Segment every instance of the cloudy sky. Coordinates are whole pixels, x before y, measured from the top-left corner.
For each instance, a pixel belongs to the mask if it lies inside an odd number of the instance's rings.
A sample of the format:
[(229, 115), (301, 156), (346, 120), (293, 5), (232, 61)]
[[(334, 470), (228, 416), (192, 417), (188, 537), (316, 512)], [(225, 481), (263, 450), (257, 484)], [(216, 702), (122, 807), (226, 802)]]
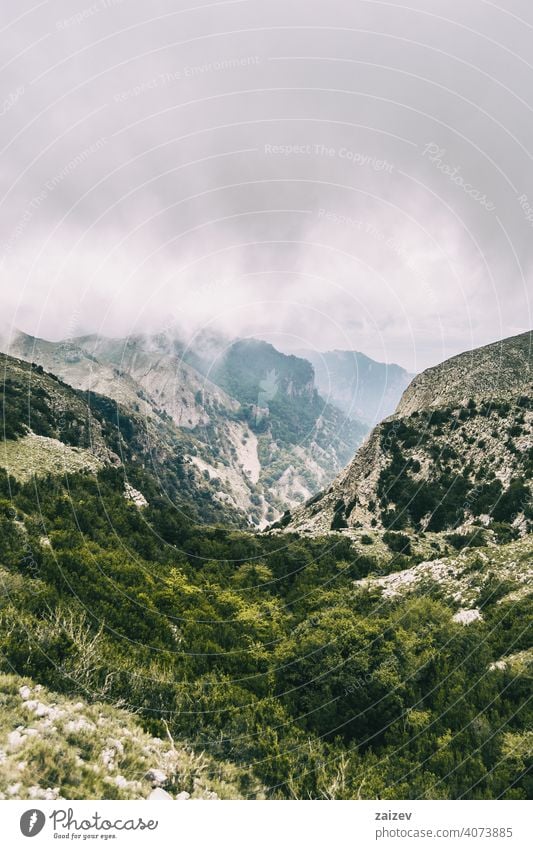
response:
[(418, 370), (456, 352), (529, 329), (533, 244), (533, 8), (528, 0), (410, 0), (409, 5), (395, 0), (233, 0), (211, 3), (200, 0), (23, 0), (4, 6), (1, 23), (0, 114), (0, 319), (31, 333), (53, 339), (96, 331), (114, 336), (177, 324), (185, 336), (205, 327), (268, 338), (281, 348), (353, 349)]

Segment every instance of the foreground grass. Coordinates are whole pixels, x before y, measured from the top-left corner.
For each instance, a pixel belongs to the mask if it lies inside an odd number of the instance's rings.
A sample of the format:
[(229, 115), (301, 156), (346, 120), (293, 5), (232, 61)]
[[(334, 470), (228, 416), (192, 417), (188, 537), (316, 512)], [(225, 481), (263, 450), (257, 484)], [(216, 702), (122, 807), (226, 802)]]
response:
[(175, 745), (170, 736), (165, 740), (150, 736), (141, 729), (132, 715), (108, 705), (69, 699), (51, 692), (27, 679), (12, 675), (0, 675), (0, 799), (144, 799), (162, 788), (172, 798), (189, 799), (239, 798), (239, 790), (233, 781), (235, 768), (225, 764), (216, 763), (206, 756)]

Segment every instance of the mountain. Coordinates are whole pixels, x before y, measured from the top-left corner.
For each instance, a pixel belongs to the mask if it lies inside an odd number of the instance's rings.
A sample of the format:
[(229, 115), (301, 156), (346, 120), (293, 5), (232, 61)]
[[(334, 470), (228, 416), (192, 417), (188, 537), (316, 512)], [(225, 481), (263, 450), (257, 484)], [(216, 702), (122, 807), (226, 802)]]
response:
[(339, 530), (352, 534), (362, 531), (417, 534), (449, 532), (466, 533), (477, 526), (485, 527), (489, 536), (514, 536), (531, 530), (533, 515), (531, 504), (531, 480), (533, 469), (532, 424), (532, 334), (527, 333), (458, 355), (416, 377), (404, 393), (395, 414), (375, 427), (357, 453), (353, 461), (326, 491), (318, 494), (283, 520), (289, 530), (317, 533)]
[(3, 380), (0, 389), (0, 401), (3, 429), (0, 435), (0, 467), (16, 480), (22, 482), (51, 475), (63, 478), (76, 473), (97, 474), (107, 469), (118, 471), (123, 479), (124, 496), (142, 506), (153, 499), (163, 498), (172, 502), (176, 508), (199, 522), (239, 524), (243, 518), (233, 507), (217, 498), (217, 490), (210, 481), (200, 476), (190, 457), (198, 448), (194, 439), (179, 432), (164, 413), (146, 416), (142, 412), (91, 391), (77, 390), (36, 364), (3, 355), (0, 359)]
[(195, 476), (203, 509), (209, 492), (218, 511), (242, 526), (263, 526), (329, 483), (350, 459), (366, 433), (366, 427), (344, 416), (338, 409), (322, 401), (314, 387), (314, 371), (307, 361), (279, 353), (268, 344), (252, 340), (229, 343), (222, 339), (202, 337), (194, 348), (186, 347), (173, 332), (113, 339), (92, 335), (55, 343), (16, 332), (9, 343), (9, 354), (37, 364), (75, 388), (113, 399), (126, 411), (159, 426), (165, 416), (174, 450), (178, 450), (191, 476)]
[(76, 388), (87, 390), (110, 397), (127, 406), (131, 406), (146, 415), (153, 416), (156, 409), (165, 409), (176, 424), (190, 429), (207, 421), (208, 417), (198, 393), (204, 393), (206, 404), (221, 404), (231, 409), (238, 408), (212, 384), (206, 385), (206, 380), (181, 359), (179, 347), (176, 351), (166, 337), (133, 336), (126, 339), (109, 339), (95, 335), (66, 340), (55, 343), (29, 336), (19, 332), (12, 337), (9, 353), (22, 359), (38, 363)]
[(283, 354), (266, 342), (253, 339), (235, 341), (210, 368), (209, 376), (240, 404), (240, 415), (258, 437), (259, 456), (267, 471), (268, 485), (276, 485), (276, 471), (285, 466), (282, 478), (292, 481), (293, 492), (298, 502), (300, 493), (311, 487), (313, 479), (328, 477), (335, 468), (339, 469), (350, 459), (367, 430), (361, 423), (352, 420), (321, 398), (315, 386), (314, 370), (308, 361), (295, 356)]
[(305, 350), (298, 353), (312, 364), (315, 372), (317, 388), (321, 395), (351, 418), (373, 425), (394, 412), (402, 394), (410, 382), (413, 376), (400, 366), (378, 362), (359, 352), (334, 350), (322, 353), (317, 351)]

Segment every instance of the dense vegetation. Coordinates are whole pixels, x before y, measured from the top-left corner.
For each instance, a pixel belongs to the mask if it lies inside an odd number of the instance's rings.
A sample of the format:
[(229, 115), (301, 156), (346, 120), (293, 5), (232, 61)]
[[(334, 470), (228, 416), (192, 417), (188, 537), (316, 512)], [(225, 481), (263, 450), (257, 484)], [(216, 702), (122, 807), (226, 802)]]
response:
[[(56, 691), (117, 703), (139, 713), (148, 731), (190, 743), (218, 760), (237, 765), (241, 794), (253, 796), (259, 780), (270, 797), (403, 798), (523, 798), (531, 794), (529, 729), (532, 720), (528, 679), (509, 670), (488, 668), (501, 657), (528, 647), (527, 629), (531, 614), (526, 600), (498, 606), (496, 586), (483, 591), (483, 619), (466, 627), (452, 620), (453, 609), (436, 587), (385, 602), (376, 591), (357, 590), (352, 581), (384, 568), (343, 538), (316, 540), (272, 535), (254, 536), (219, 528), (201, 529), (160, 495), (146, 474), (144, 491), (151, 505), (141, 512), (123, 498), (124, 470), (107, 468), (96, 479), (86, 475), (18, 484), (0, 471), (0, 559), (3, 588), (0, 616), (1, 671), (28, 675)], [(403, 540), (391, 536), (390, 547), (404, 551)]]
[[(409, 527), (439, 532), (460, 526), (469, 515), (477, 518), (483, 515), (490, 516), (492, 522), (507, 525), (509, 534), (514, 520), (521, 512), (526, 520), (533, 521), (533, 508), (530, 487), (533, 471), (533, 448), (517, 448), (516, 438), (527, 438), (529, 431), (525, 423), (525, 412), (533, 409), (530, 397), (521, 397), (515, 405), (508, 402), (494, 402), (477, 405), (473, 400), (465, 407), (440, 409), (425, 413), (415, 413), (407, 419), (390, 420), (382, 426), (381, 440), (389, 461), (380, 474), (377, 487), (382, 524), (387, 528), (401, 529)], [(490, 453), (483, 435), (487, 433), (501, 444)], [(508, 483), (502, 483), (501, 474), (508, 471), (512, 473)], [(420, 458), (428, 464), (422, 473)], [(479, 454), (479, 464), (471, 461)]]

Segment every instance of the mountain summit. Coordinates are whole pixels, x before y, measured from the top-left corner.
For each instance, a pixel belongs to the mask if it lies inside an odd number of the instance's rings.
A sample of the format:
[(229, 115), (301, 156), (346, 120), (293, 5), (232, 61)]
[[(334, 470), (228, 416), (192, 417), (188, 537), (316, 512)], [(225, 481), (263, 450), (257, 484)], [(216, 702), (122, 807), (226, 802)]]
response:
[(404, 393), (395, 413), (396, 417), (407, 416), (419, 410), (466, 404), (471, 400), (476, 401), (492, 398), (500, 400), (514, 399), (522, 393), (527, 393), (530, 389), (533, 376), (531, 372), (532, 352), (532, 332), (526, 332), (455, 356), (434, 367), (429, 368), (413, 379)]

